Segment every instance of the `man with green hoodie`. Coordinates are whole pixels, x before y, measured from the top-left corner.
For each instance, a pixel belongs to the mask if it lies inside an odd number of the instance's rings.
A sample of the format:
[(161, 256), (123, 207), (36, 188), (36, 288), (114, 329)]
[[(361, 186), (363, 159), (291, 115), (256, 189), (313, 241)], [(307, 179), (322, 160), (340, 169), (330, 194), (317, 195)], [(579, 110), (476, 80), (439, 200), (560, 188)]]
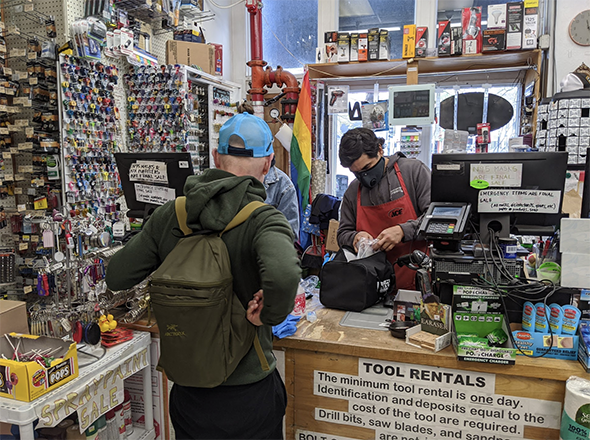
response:
[[(215, 388), (186, 387), (175, 384), (170, 394), (170, 415), (178, 439), (283, 439), (282, 421), (286, 406), (286, 394), (283, 382), (276, 370), (276, 361), (272, 353), (272, 326), (282, 323), (292, 310), (301, 272), (293, 243), (292, 229), (282, 213), (269, 205), (256, 210), (246, 222), (223, 234), (222, 238), (228, 249), (231, 262), (235, 293), (247, 310), (247, 319), (258, 327), (258, 336), (270, 367), (270, 371), (263, 371), (255, 349), (251, 348), (225, 383)], [(267, 124), (258, 117), (245, 113), (231, 117), (220, 130), (219, 148), (212, 151), (216, 169), (210, 169), (198, 176), (192, 176), (187, 179), (185, 189), (188, 227), (194, 231), (206, 230), (219, 233), (245, 205), (253, 201), (264, 201), (266, 196), (262, 182), (269, 169), (273, 157), (272, 134)], [(111, 290), (128, 289), (144, 279), (157, 268), (175, 246), (180, 234), (173, 200), (158, 208), (144, 225), (142, 231), (110, 260), (106, 277), (107, 284)]]

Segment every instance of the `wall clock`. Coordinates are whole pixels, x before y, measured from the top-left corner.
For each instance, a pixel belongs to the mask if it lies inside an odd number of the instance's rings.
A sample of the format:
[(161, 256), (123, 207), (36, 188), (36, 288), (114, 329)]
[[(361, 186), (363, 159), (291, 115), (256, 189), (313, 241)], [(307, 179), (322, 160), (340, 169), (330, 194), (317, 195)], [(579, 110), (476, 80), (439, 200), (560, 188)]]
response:
[(573, 42), (579, 45), (584, 46), (590, 46), (590, 9), (581, 12), (574, 17), (569, 26), (569, 35)]

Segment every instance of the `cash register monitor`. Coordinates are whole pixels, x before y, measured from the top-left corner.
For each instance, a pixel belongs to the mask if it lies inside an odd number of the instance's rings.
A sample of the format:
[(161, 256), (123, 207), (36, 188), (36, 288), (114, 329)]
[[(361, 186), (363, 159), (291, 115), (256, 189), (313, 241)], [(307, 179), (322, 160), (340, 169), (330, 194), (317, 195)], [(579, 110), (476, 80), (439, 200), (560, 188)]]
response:
[(194, 174), (190, 153), (116, 153), (115, 157), (126, 202), (129, 209), (127, 216), (131, 218), (140, 218), (147, 219), (156, 208), (171, 200), (183, 195), (183, 189), (187, 177)]
[(493, 228), (497, 237), (508, 237), (510, 233), (521, 235), (552, 235), (561, 218), (561, 210), (567, 163), (567, 152), (526, 152), (522, 153), (441, 154), (433, 154), (432, 161), (431, 202), (465, 202), (471, 204), (471, 220), (479, 230), (483, 242), (488, 242), (488, 227)]

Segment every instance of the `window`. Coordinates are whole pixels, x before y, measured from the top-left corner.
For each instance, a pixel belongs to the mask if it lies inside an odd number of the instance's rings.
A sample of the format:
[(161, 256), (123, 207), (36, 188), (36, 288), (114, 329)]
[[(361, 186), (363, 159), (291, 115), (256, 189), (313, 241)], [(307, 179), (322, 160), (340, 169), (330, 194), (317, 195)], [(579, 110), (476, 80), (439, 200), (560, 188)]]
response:
[(345, 32), (366, 31), (371, 28), (389, 29), (390, 49), (390, 59), (401, 59), (402, 53), (403, 25), (415, 23), (415, 0), (339, 0), (339, 30)]
[(299, 63), (314, 63), (317, 45), (318, 0), (273, 0), (264, 2), (262, 11), (263, 17), (263, 56), (270, 66), (274, 68), (281, 66), (295, 74), (303, 72), (303, 66)]
[[(349, 184), (355, 179), (354, 174), (349, 169), (342, 166), (338, 157), (338, 149), (342, 136), (349, 130), (355, 128), (362, 127), (362, 121), (350, 121), (348, 114), (339, 114), (334, 116), (332, 124), (333, 130), (333, 138), (335, 142), (333, 161), (336, 165), (336, 173), (335, 196), (341, 198)], [(386, 156), (390, 155), (396, 152), (398, 148), (396, 144), (400, 139), (400, 127), (391, 127), (389, 130), (377, 131), (375, 133), (377, 137), (381, 137), (385, 139), (384, 152)], [(351, 92), (349, 95), (349, 102), (351, 106), (356, 102), (373, 102), (373, 92)], [(386, 90), (379, 93), (379, 101), (389, 100), (389, 92)]]
[[(508, 101), (512, 106), (514, 110), (514, 114), (511, 120), (507, 124), (500, 128), (491, 132), (491, 142), (488, 147), (488, 152), (505, 152), (509, 151), (509, 147), (508, 142), (510, 138), (519, 136), (519, 125), (521, 104), (521, 87), (514, 85), (493, 85), (488, 90), (490, 94), (494, 94), (502, 97)], [(444, 131), (446, 131), (437, 124), (432, 138), (431, 153), (441, 153), (443, 148)], [(437, 87), (436, 91), (438, 104), (449, 97), (454, 96), (455, 92), (454, 87)], [(476, 86), (474, 87), (464, 86), (459, 89), (459, 93), (466, 93), (485, 92), (484, 88)], [(467, 148), (467, 152), (475, 153), (475, 142), (476, 136), (469, 136)]]

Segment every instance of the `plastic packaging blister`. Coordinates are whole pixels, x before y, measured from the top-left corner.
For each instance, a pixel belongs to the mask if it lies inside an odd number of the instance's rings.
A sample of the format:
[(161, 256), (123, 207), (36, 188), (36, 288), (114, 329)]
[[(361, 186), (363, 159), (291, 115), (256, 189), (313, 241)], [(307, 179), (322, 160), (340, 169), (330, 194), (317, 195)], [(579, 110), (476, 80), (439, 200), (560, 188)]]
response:
[(373, 249), (373, 247), (378, 241), (377, 239), (373, 239), (369, 240), (369, 239), (363, 237), (358, 241), (357, 245), (358, 249), (357, 256), (358, 259), (366, 258), (372, 256), (379, 251)]

